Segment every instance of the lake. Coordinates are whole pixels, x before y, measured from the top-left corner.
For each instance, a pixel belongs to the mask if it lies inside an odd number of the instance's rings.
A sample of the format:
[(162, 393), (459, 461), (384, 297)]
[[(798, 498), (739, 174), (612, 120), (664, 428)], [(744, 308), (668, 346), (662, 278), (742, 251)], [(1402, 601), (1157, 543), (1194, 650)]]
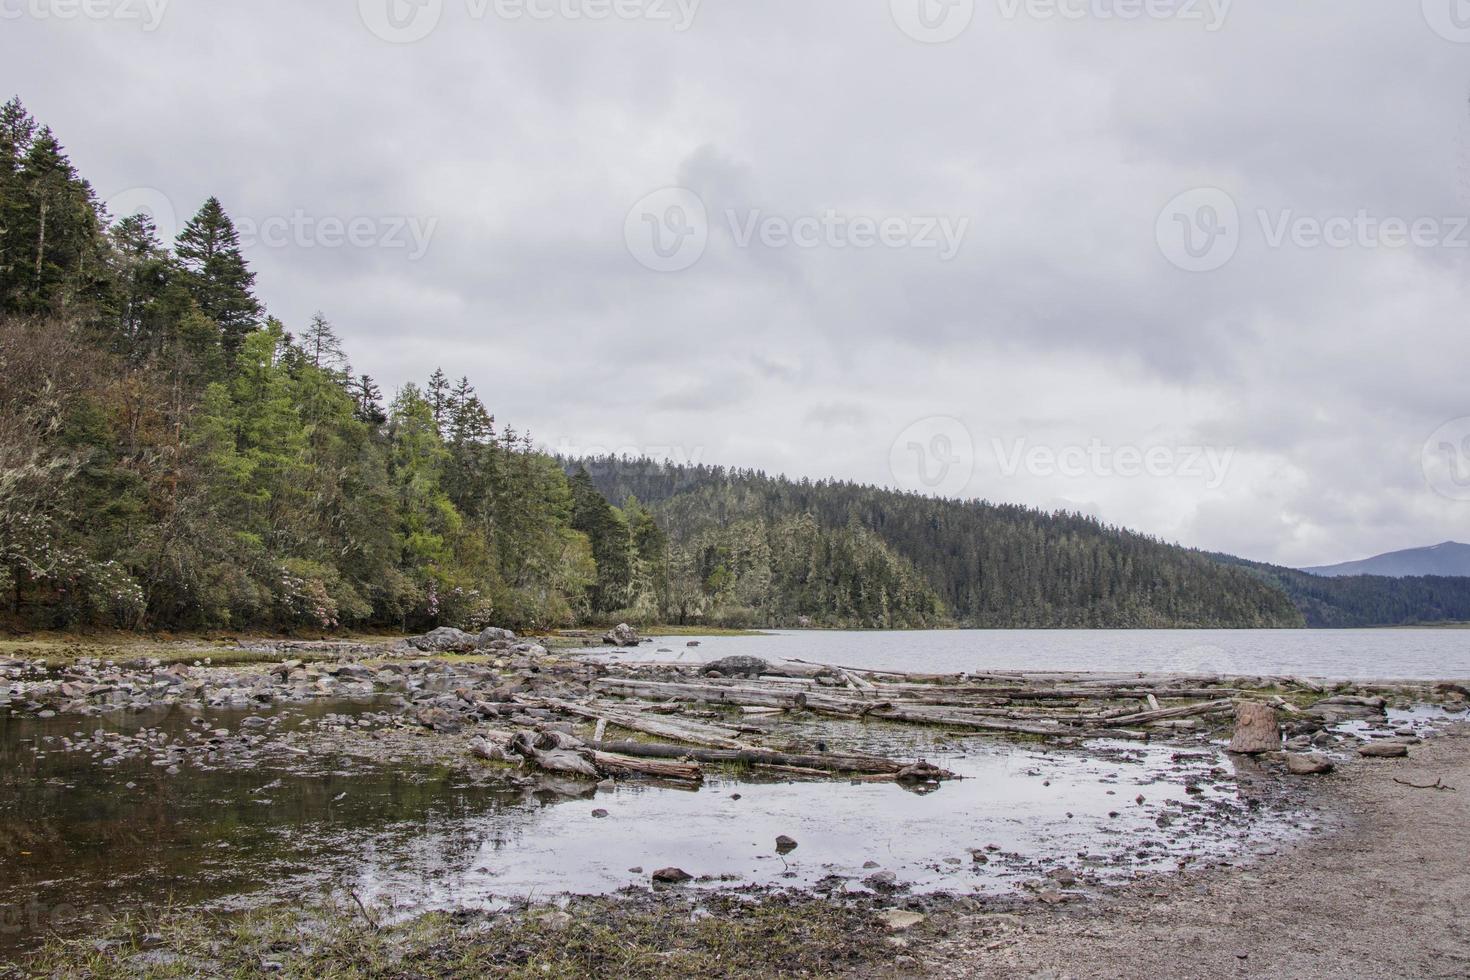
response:
[(1320, 630), (1115, 630), (780, 631), (754, 636), (662, 637), (637, 649), (604, 653), (625, 660), (657, 660), (697, 663), (743, 653), (770, 659), (798, 659), (849, 667), (938, 673), (1008, 670), (1061, 670), (1128, 671), (1236, 675), (1291, 675), (1336, 680), (1442, 680), (1470, 678), (1470, 629)]

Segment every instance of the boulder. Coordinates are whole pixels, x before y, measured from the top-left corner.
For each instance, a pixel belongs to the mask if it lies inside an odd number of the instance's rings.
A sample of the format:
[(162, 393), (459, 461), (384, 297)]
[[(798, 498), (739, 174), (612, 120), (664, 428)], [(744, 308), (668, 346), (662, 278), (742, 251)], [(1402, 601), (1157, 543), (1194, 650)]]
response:
[(798, 846), (797, 841), (786, 835), (781, 835), (776, 838), (776, 847), (777, 853), (783, 855), (795, 850)]
[(744, 677), (753, 678), (772, 671), (772, 667), (768, 662), (758, 657), (741, 655), (727, 657), (708, 663), (702, 668), (702, 672), (717, 672), (724, 677)]
[(1282, 745), (1282, 736), (1275, 708), (1267, 704), (1251, 701), (1242, 701), (1237, 706), (1235, 732), (1227, 750), (1232, 753), (1251, 755), (1279, 751)]
[(511, 643), (517, 639), (516, 634), (511, 630), (493, 627), (489, 627), (482, 631), (476, 639), (476, 648), (481, 649), (489, 648), (498, 642)]
[(1304, 775), (1324, 774), (1333, 771), (1333, 764), (1325, 754), (1314, 752), (1290, 752), (1285, 755), (1288, 772), (1293, 774)]
[(603, 642), (610, 645), (621, 647), (636, 647), (641, 643), (641, 639), (635, 630), (625, 622), (618, 625), (604, 635)]
[(476, 649), (477, 639), (474, 635), (452, 627), (440, 627), (423, 635), (409, 638), (408, 643), (416, 649), (425, 652), (467, 652)]
[(1303, 710), (1303, 714), (1329, 725), (1354, 720), (1378, 720), (1386, 716), (1386, 701), (1381, 697), (1362, 697), (1347, 695), (1337, 695), (1316, 702)]
[(657, 870), (651, 876), (653, 881), (664, 884), (681, 884), (692, 880), (693, 876), (677, 867), (670, 867)]

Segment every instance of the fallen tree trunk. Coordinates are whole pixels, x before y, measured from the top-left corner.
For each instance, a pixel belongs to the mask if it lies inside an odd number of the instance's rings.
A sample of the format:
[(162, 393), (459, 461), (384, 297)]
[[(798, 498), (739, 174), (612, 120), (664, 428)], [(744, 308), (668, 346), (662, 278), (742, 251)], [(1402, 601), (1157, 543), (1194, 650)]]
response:
[(585, 705), (551, 698), (534, 699), (536, 704), (569, 714), (610, 724), (627, 729), (674, 740), (733, 749), (748, 748), (748, 744), (735, 737), (740, 733), (733, 729), (684, 720), (674, 721), (670, 719), (647, 717), (639, 713), (621, 710), (608, 706)]
[(699, 762), (666, 761), (658, 759), (634, 757), (627, 754), (594, 750), (591, 754), (592, 761), (599, 770), (647, 775), (661, 778), (693, 782), (702, 781), (703, 775)]
[(656, 743), (624, 742), (601, 742), (594, 745), (597, 750), (631, 756), (670, 759), (688, 758), (708, 763), (778, 766), (838, 773), (894, 774), (905, 768), (903, 763), (879, 757), (817, 754), (819, 755), (793, 754), (761, 749), (706, 749)]

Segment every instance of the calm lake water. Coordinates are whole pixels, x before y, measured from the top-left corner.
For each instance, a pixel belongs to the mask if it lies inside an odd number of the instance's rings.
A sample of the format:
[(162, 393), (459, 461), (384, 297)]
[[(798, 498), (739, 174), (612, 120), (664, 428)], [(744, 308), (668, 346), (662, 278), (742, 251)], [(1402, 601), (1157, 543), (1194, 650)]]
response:
[[(1199, 674), (1282, 674), (1337, 680), (1470, 678), (1470, 629), (1326, 630), (974, 630), (870, 632), (843, 631), (797, 631), (733, 637), (665, 637), (636, 649), (607, 654), (626, 660), (660, 660), (696, 663), (736, 654), (795, 659), (852, 667), (944, 673), (965, 671), (1042, 670), (1142, 671)], [(701, 643), (696, 649), (685, 645), (692, 639)]]

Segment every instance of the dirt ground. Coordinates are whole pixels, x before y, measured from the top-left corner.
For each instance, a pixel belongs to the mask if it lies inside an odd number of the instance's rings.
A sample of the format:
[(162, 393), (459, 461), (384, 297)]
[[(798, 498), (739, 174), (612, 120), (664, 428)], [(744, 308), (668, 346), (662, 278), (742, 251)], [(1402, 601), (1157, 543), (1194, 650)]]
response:
[[(1054, 907), (1034, 906), (1019, 914), (981, 915), (961, 920), (945, 939), (918, 952), (926, 976), (940, 977), (1141, 978), (1339, 978), (1470, 977), (1470, 726), (1462, 726), (1413, 749), (1408, 760), (1358, 760), (1319, 780), (1325, 811), (1339, 815), (1338, 829), (1314, 835), (1287, 851), (1240, 867), (1141, 881), (1109, 898)], [(1425, 785), (1438, 781), (1454, 790), (1411, 788), (1394, 779)]]

